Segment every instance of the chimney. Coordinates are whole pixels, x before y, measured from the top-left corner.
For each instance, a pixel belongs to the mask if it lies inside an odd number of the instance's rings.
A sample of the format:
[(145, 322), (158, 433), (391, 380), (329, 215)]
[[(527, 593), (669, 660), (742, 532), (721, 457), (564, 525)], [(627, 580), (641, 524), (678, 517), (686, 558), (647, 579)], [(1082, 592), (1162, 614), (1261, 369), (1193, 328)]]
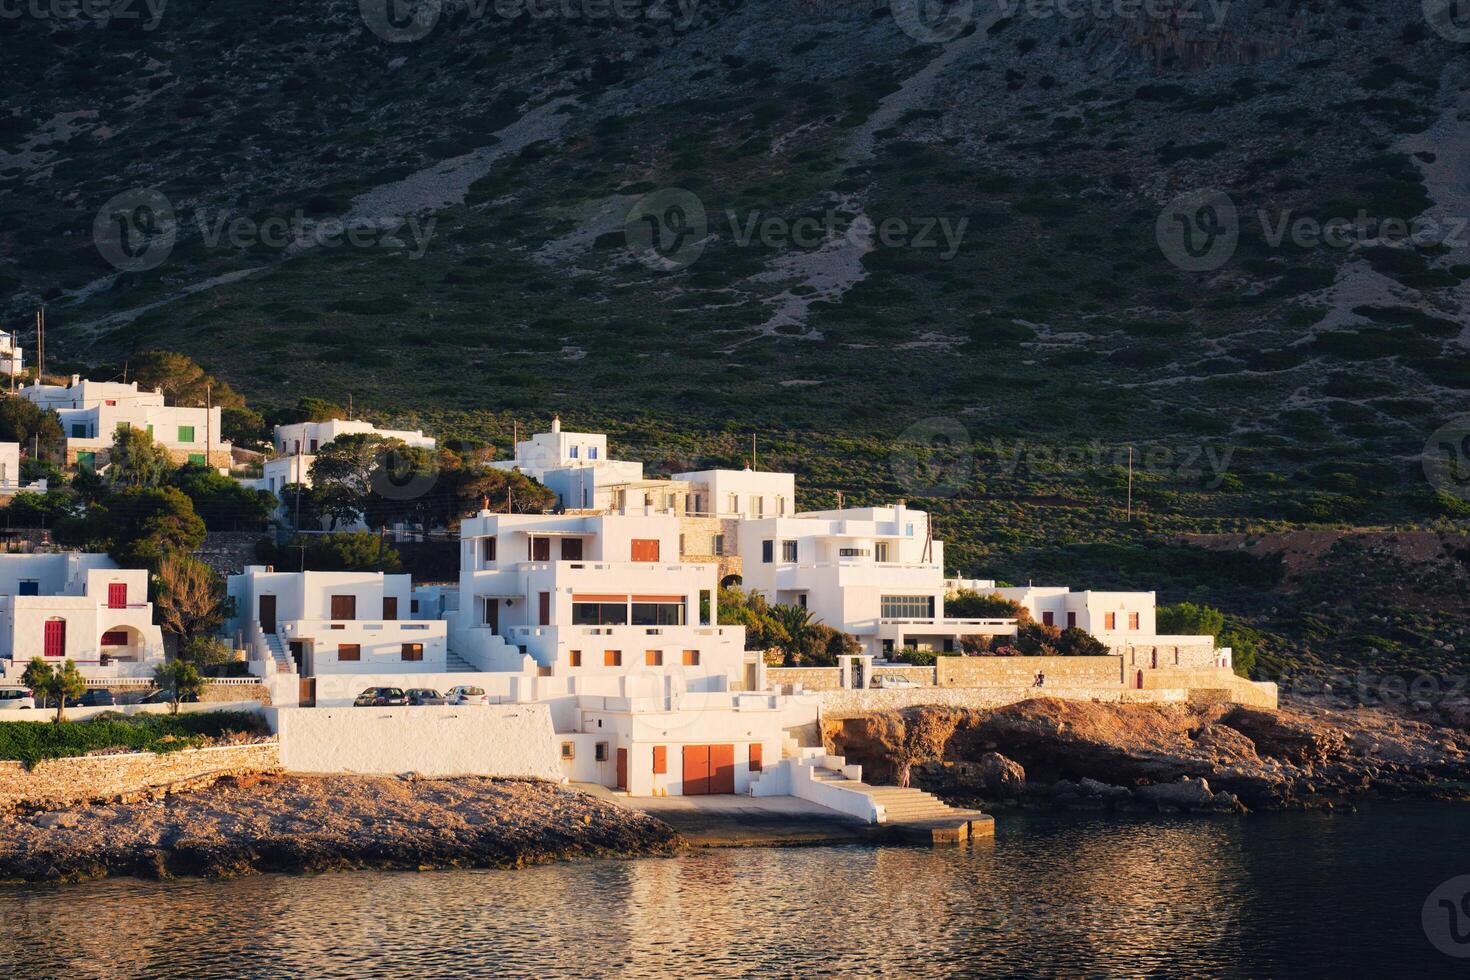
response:
[(551, 424), (551, 431), (553, 434), (561, 432), (561, 424), (559, 414), (554, 413)]
[(80, 376), (77, 374), (72, 374), (70, 380), (70, 386), (75, 387), (79, 384), (80, 380)]

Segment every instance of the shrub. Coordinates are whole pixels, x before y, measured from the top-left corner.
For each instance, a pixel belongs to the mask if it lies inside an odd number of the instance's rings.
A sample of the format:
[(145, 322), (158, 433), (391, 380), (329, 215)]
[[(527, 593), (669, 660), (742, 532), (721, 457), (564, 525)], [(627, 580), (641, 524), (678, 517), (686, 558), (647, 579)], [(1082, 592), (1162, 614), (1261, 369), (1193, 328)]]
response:
[(33, 722), (0, 722), (0, 759), (20, 761), (30, 766), (43, 759), (81, 756), (99, 750), (121, 748), (162, 753), (200, 746), (230, 735), (265, 735), (268, 730), (262, 718), (252, 712), (203, 712), (176, 716), (142, 715), (128, 717), (109, 712), (85, 721), (40, 724)]

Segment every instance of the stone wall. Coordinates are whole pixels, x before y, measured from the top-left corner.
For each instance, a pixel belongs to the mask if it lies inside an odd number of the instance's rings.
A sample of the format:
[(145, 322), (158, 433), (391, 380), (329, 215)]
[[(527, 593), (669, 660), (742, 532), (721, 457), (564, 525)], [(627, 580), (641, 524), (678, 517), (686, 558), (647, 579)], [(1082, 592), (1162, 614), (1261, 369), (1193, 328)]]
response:
[(1190, 644), (1151, 644), (1122, 646), (1116, 649), (1123, 656), (1125, 666), (1143, 668), (1212, 668), (1215, 662), (1215, 648), (1213, 642)]
[[(729, 575), (741, 576), (743, 567), (739, 546), (739, 521), (726, 518), (681, 515), (680, 520), (681, 546), (681, 561), (715, 563), (719, 582)], [(724, 535), (724, 554), (714, 555), (711, 546), (712, 538), (719, 533)]]
[(90, 802), (145, 796), (162, 791), (200, 788), (226, 775), (272, 771), (279, 768), (279, 751), (275, 741), (243, 745), (193, 749), (158, 755), (146, 752), (44, 760), (28, 771), (21, 762), (0, 761), (0, 812), (26, 807), (55, 808)]
[(193, 555), (224, 576), (242, 573), (246, 565), (258, 563), (255, 552), (255, 546), (264, 535), (262, 530), (250, 531), (225, 531), (208, 533), (203, 543)]
[(1276, 683), (1254, 682), (1240, 677), (1228, 668), (1204, 667), (1205, 668), (1143, 670), (1144, 691), (1168, 688), (1187, 688), (1191, 703), (1236, 703), (1273, 710), (1278, 707), (1278, 691)]
[(782, 691), (798, 685), (805, 691), (828, 691), (841, 689), (841, 672), (839, 667), (767, 667), (765, 672), (768, 689)]
[(1189, 692), (1178, 689), (1129, 690), (1115, 684), (1095, 687), (1064, 687), (1040, 689), (1029, 686), (995, 686), (971, 688), (945, 688), (842, 690), (817, 693), (819, 715), (822, 720), (854, 716), (882, 710), (892, 710), (925, 705), (940, 705), (979, 709), (990, 709), (1033, 698), (1058, 698), (1114, 703), (1181, 703), (1188, 700)]
[(944, 687), (1031, 686), (1038, 671), (1044, 674), (1044, 688), (1049, 692), (1058, 687), (1121, 687), (1123, 682), (1122, 658), (1117, 656), (1089, 657), (982, 657), (938, 657), (937, 662), (938, 685)]

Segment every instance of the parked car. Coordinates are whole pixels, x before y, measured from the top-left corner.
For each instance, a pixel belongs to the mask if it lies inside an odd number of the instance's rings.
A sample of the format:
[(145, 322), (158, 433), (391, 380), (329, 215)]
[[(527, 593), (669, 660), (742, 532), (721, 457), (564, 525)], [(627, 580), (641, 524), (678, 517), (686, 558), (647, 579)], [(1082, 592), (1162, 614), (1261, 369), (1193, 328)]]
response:
[(36, 702), (31, 690), (20, 688), (0, 688), (0, 709), (36, 709)]
[(433, 689), (414, 688), (406, 690), (406, 697), (409, 705), (445, 705), (449, 703), (446, 697)]
[(111, 690), (104, 688), (93, 688), (88, 690), (72, 704), (78, 707), (108, 707), (115, 706), (117, 702)]
[(872, 687), (886, 689), (911, 689), (920, 688), (920, 684), (900, 674), (887, 673), (874, 675)]
[(394, 687), (369, 687), (356, 697), (353, 706), (402, 706), (408, 704), (404, 690)]
[[(166, 689), (160, 689), (150, 692), (136, 703), (143, 704), (166, 704), (171, 703), (170, 692)], [(179, 698), (180, 703), (197, 703), (201, 700), (197, 694), (187, 693)]]
[(462, 685), (451, 688), (446, 694), (447, 703), (453, 705), (486, 705), (490, 704), (488, 694), (483, 688)]

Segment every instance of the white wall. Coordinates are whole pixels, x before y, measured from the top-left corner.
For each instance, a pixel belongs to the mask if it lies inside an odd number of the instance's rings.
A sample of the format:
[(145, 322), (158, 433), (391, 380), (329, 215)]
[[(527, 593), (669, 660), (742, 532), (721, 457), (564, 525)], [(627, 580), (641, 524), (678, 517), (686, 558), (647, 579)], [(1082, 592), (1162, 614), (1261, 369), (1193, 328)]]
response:
[(276, 712), (282, 767), (297, 772), (390, 774), (412, 772), (435, 777), (476, 775), (532, 777), (558, 781), (562, 780), (549, 708), (545, 705), (519, 704), (459, 707), (355, 708), (282, 708)]

